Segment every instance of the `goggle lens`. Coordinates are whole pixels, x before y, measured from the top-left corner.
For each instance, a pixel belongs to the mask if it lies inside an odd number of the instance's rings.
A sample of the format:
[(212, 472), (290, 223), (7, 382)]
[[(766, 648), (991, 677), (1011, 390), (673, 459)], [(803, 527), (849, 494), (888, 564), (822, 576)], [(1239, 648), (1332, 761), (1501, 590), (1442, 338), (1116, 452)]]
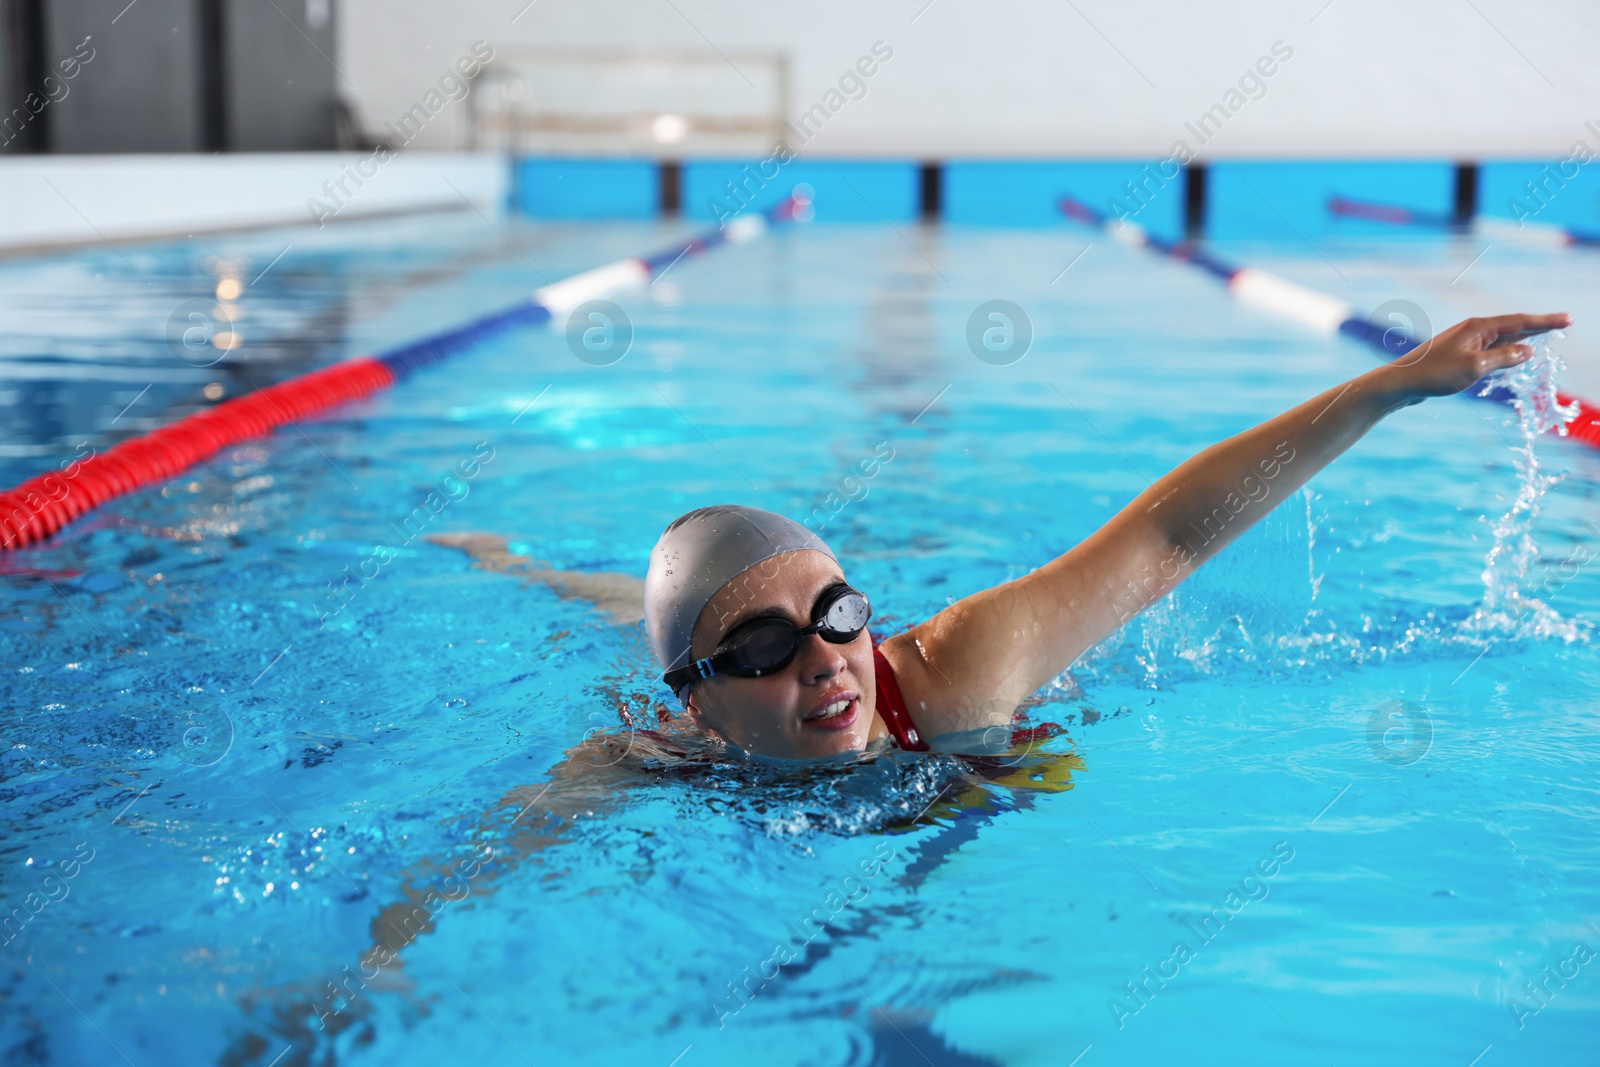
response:
[(727, 673), (744, 676), (757, 676), (781, 669), (791, 661), (805, 635), (814, 632), (831, 643), (847, 643), (857, 637), (870, 618), (870, 607), (864, 595), (848, 587), (840, 586), (822, 608), (821, 617), (809, 627), (801, 628), (784, 619), (761, 619), (723, 647), (738, 662), (723, 669)]
[(792, 655), (798, 644), (795, 628), (784, 620), (767, 620), (764, 624), (756, 626), (734, 647), (743, 665), (765, 671), (775, 669)]
[(830, 638), (827, 631), (832, 630), (839, 634), (849, 634), (844, 640), (851, 640), (865, 627), (870, 616), (870, 607), (865, 597), (859, 593), (852, 592), (835, 601), (828, 609), (822, 621), (823, 628), (819, 632), (827, 639), (839, 642), (840, 638)]

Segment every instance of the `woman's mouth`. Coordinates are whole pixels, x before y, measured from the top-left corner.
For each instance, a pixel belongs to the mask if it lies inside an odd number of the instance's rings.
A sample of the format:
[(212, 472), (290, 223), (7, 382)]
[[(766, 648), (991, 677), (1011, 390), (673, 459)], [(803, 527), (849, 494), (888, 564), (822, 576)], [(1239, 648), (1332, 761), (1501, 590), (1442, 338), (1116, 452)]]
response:
[(819, 708), (803, 718), (802, 725), (825, 730), (839, 730), (847, 728), (855, 722), (859, 705), (858, 700), (853, 696), (844, 696)]

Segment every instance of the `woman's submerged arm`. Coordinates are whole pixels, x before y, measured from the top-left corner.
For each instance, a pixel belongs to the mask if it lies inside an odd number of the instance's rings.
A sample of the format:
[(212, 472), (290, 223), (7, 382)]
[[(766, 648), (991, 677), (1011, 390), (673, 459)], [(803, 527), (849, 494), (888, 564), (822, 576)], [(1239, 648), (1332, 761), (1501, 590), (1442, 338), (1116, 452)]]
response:
[(1007, 723), (1016, 704), (1065, 670), (1078, 656), (1165, 595), (1399, 407), (1464, 390), (1488, 374), (1531, 358), (1531, 346), (1495, 342), (1568, 325), (1566, 314), (1520, 315), (1464, 320), (1407, 355), (1330, 390), (1270, 420), (1204, 450), (1158, 480), (1085, 541), (1030, 574), (967, 597), (883, 645), (912, 710), (928, 736)]
[(460, 549), (471, 558), (476, 569), (520, 577), (529, 582), (545, 585), (563, 599), (587, 601), (610, 616), (612, 621), (622, 626), (643, 621), (643, 581), (631, 575), (617, 573), (555, 570), (530, 557), (512, 553), (504, 536), (468, 532), (430, 535), (423, 539), (440, 546)]

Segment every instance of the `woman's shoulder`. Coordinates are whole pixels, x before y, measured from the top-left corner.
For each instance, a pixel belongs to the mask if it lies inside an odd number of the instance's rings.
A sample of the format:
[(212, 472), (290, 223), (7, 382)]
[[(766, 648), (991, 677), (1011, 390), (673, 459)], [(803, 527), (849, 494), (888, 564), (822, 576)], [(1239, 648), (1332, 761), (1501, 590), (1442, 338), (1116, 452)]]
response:
[(1009, 727), (1018, 702), (997, 691), (984, 679), (973, 680), (938, 653), (938, 649), (920, 626), (881, 641), (876, 650), (891, 670), (906, 712), (925, 739), (999, 725)]

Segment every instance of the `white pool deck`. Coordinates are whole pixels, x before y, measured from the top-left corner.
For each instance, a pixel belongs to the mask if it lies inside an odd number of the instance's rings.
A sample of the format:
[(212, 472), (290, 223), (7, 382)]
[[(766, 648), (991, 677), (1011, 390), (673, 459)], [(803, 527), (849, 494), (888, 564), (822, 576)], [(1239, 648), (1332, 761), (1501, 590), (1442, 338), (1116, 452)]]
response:
[(506, 199), (510, 168), (502, 154), (401, 153), (384, 160), (366, 152), (203, 155), (47, 155), (0, 158), (0, 255), (281, 225), (302, 224), (430, 210), (476, 208), (493, 214)]

